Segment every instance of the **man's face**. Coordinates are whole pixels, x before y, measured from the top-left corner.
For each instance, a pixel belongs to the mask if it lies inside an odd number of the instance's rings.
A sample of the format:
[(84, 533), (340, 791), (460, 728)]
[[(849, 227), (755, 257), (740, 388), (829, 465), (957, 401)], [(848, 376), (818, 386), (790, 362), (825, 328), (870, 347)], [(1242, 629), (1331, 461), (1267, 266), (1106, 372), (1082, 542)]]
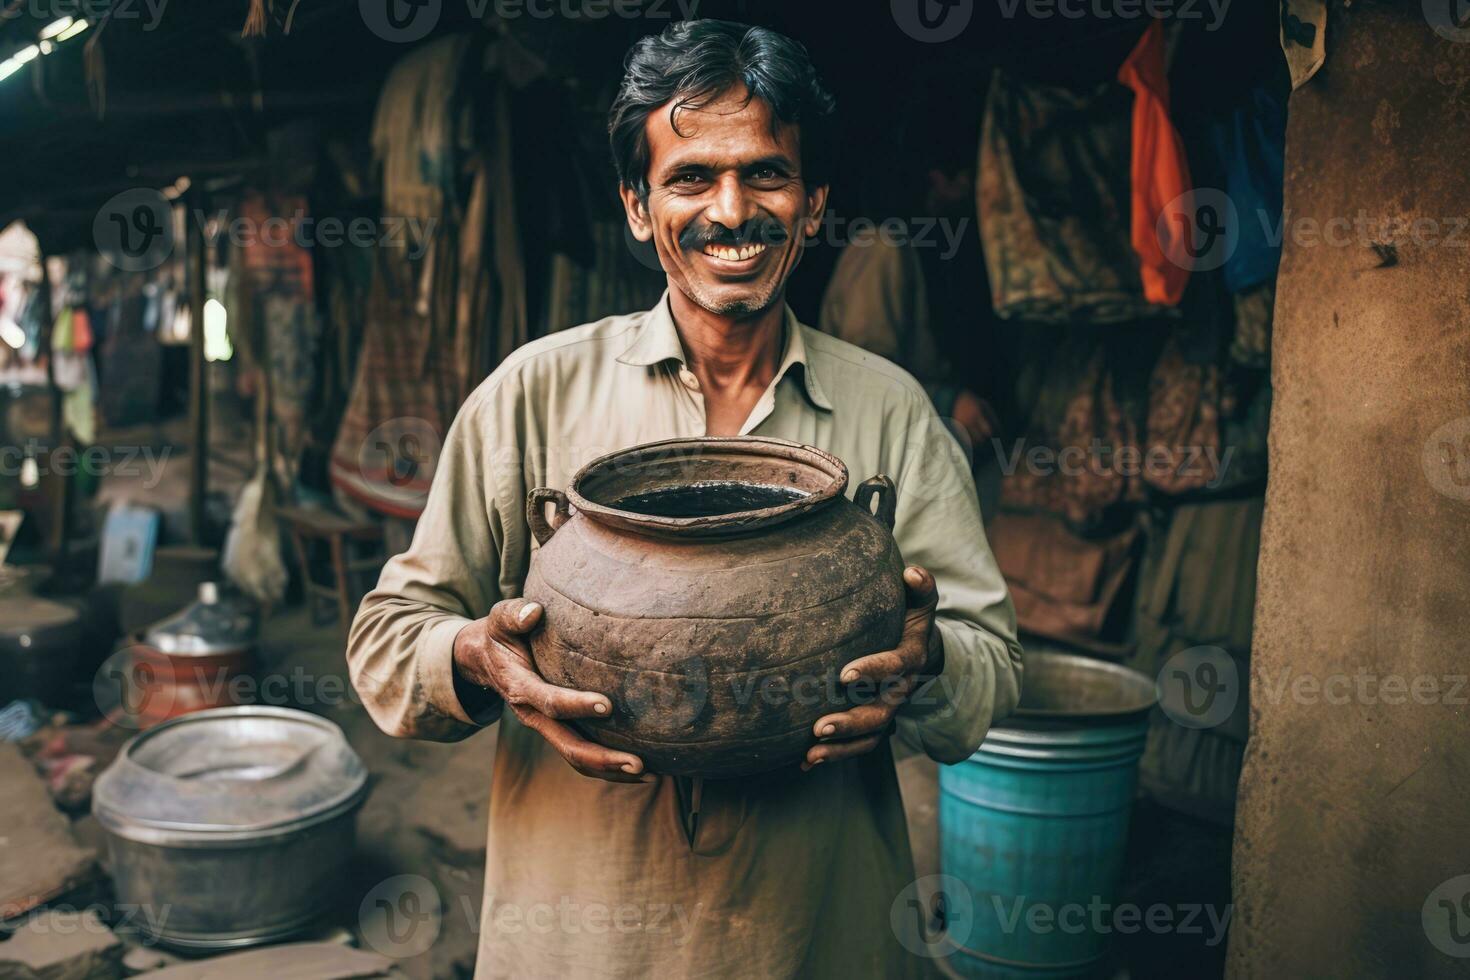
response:
[(652, 240), (671, 283), (701, 307), (717, 314), (742, 317), (765, 310), (781, 297), (787, 278), (797, 263), (805, 240), (818, 232), (828, 188), (805, 186), (800, 169), (799, 133), (793, 125), (773, 127), (770, 106), (757, 98), (746, 103), (743, 89), (726, 93), (700, 109), (681, 109), (675, 117), (680, 133), (673, 130), (667, 105), (651, 112), (645, 125), (650, 153), (646, 202), (625, 186), (622, 195), (632, 231), (640, 241)]

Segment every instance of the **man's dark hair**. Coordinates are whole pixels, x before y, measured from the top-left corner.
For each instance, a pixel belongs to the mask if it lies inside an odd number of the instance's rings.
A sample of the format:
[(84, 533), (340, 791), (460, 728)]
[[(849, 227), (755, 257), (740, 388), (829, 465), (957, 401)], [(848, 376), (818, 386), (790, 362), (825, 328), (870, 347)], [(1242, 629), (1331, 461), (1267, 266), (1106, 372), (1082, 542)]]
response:
[(670, 120), (677, 133), (676, 112), (683, 108), (698, 108), (743, 85), (748, 99), (760, 99), (771, 107), (775, 123), (799, 124), (803, 178), (808, 187), (827, 183), (834, 99), (820, 83), (803, 45), (770, 29), (711, 19), (676, 22), (659, 34), (643, 38), (631, 48), (625, 63), (625, 76), (610, 111), (609, 131), (612, 153), (621, 183), (645, 198), (648, 192), (647, 174), (650, 155), (644, 124), (652, 110), (671, 101)]

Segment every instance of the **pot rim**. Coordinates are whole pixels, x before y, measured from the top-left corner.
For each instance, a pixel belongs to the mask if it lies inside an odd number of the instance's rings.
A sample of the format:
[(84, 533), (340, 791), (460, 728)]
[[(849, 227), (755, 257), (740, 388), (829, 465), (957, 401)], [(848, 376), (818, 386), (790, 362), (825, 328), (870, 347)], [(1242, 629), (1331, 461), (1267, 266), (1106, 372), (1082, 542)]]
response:
[[(849, 480), (849, 469), (839, 457), (811, 446), (772, 437), (738, 436), (730, 437), (678, 437), (631, 447), (602, 455), (576, 471), (565, 494), (572, 507), (601, 523), (646, 533), (693, 536), (738, 533), (783, 523), (821, 507), (843, 494)], [(757, 457), (786, 459), (823, 471), (831, 478), (822, 489), (795, 500), (770, 507), (707, 516), (677, 517), (642, 514), (613, 507), (590, 500), (580, 491), (589, 478), (616, 461), (619, 466), (668, 455), (682, 448), (694, 455), (705, 449)]]
[[(355, 812), (364, 803), (369, 789), (367, 773), (338, 725), (326, 718), (293, 708), (271, 705), (242, 705), (199, 710), (170, 718), (137, 734), (126, 743), (113, 763), (99, 775), (92, 797), (92, 813), (102, 827), (113, 836), (138, 843), (175, 847), (246, 846), (277, 843), (282, 837), (294, 835)], [(147, 773), (154, 772), (133, 758), (137, 749), (162, 732), (192, 724), (205, 723), (224, 717), (273, 717), (311, 725), (341, 740), (361, 770), (346, 788), (321, 803), (317, 809), (283, 819), (230, 825), (208, 824), (145, 817), (108, 804), (105, 785), (124, 769)]]
[[(1139, 671), (1118, 663), (1081, 655), (1048, 651), (1034, 651), (1026, 654), (1026, 675), (1033, 678), (1043, 671), (1086, 673), (1111, 679), (1117, 685), (1117, 699), (1111, 704), (1041, 708), (1017, 704), (1010, 715), (1013, 719), (1104, 720), (1131, 720), (1146, 715), (1158, 701), (1155, 682)], [(1009, 728), (1004, 720), (996, 724), (995, 729)]]

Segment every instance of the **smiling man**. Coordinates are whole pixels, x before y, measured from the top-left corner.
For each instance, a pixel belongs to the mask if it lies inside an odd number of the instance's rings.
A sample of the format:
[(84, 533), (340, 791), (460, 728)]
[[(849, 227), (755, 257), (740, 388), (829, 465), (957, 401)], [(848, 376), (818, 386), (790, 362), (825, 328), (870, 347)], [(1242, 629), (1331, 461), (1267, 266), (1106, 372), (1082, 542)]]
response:
[[(568, 329), (517, 350), (468, 399), (451, 429), (411, 549), (390, 562), (352, 624), (348, 655), (353, 681), (377, 723), (393, 735), (451, 740), (500, 722), (491, 796), (487, 870), (477, 978), (574, 976), (903, 977), (925, 971), (900, 937), (915, 921), (902, 896), (914, 873), (889, 736), (894, 731), (941, 763), (965, 760), (1018, 698), (1022, 661), (1011, 604), (986, 542), (966, 459), (912, 378), (888, 362), (800, 324), (782, 301), (786, 284), (826, 207), (831, 104), (800, 45), (769, 30), (708, 20), (679, 23), (633, 47), (609, 131), (630, 228), (655, 246), (670, 286), (657, 308)], [(605, 694), (555, 688), (538, 675), (526, 641), (544, 610), (519, 598), (533, 549), (523, 503), (530, 487), (565, 487), (581, 464), (608, 451), (670, 437), (740, 434), (778, 437), (824, 448), (859, 474), (886, 473), (898, 485), (895, 535), (906, 560), (910, 609), (900, 646), (847, 667), (880, 683), (887, 696), (817, 720), (804, 764), (746, 780), (701, 782), (646, 772), (641, 759), (588, 742), (569, 723), (620, 710)]]

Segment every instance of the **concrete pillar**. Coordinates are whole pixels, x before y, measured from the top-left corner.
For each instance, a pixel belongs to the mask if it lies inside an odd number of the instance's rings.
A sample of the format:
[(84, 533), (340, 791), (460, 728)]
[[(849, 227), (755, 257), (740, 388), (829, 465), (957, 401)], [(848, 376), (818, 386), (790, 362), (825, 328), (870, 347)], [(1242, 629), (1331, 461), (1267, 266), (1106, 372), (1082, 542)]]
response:
[(1252, 733), (1240, 786), (1234, 862), (1235, 909), (1228, 960), (1231, 977), (1432, 977), (1470, 974), (1470, 600), (1470, 75), (1470, 26), (1453, 41), (1430, 28), (1436, 4), (1446, 25), (1453, 3), (1397, 4), (1354, 3), (1347, 12), (1335, 1), (1327, 65), (1291, 98), (1286, 160), (1286, 233), (1276, 309), (1271, 464), (1261, 559), (1251, 684)]

